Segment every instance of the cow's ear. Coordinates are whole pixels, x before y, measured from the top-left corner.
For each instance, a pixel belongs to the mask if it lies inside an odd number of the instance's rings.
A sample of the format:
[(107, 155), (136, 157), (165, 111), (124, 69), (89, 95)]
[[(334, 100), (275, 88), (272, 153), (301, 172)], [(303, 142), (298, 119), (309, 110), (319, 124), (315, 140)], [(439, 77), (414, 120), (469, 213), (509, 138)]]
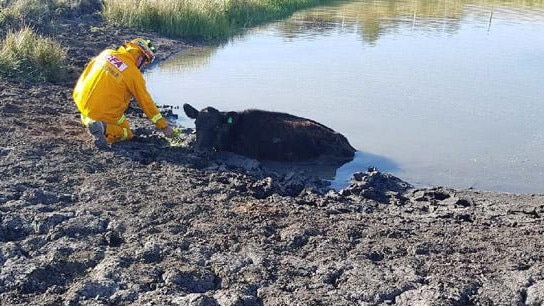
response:
[(236, 112), (228, 112), (226, 115), (226, 123), (230, 125), (231, 125), (237, 122), (238, 118), (238, 113)]
[(186, 103), (183, 106), (184, 111), (185, 113), (189, 118), (196, 119), (198, 116), (199, 111), (190, 105)]

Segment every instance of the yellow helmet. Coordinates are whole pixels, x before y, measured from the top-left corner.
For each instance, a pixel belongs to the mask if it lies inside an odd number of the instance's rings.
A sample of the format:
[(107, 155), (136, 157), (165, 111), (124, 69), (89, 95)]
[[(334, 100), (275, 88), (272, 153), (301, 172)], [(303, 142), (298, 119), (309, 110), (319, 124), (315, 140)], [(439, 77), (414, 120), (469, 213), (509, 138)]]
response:
[(139, 37), (132, 40), (128, 42), (125, 44), (130, 45), (136, 47), (141, 50), (144, 55), (146, 59), (146, 63), (149, 64), (153, 62), (155, 58), (155, 48), (150, 41)]

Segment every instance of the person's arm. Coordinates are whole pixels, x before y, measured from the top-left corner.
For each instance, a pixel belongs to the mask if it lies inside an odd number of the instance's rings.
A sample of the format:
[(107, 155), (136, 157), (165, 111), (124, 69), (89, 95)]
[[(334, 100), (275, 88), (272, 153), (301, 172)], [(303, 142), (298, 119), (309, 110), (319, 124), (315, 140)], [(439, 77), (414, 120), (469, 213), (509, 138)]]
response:
[(137, 72), (132, 79), (132, 82), (130, 82), (129, 89), (135, 98), (138, 104), (146, 115), (155, 125), (159, 129), (163, 130), (169, 128), (168, 122), (164, 119), (150, 95), (147, 89), (145, 82), (141, 73)]

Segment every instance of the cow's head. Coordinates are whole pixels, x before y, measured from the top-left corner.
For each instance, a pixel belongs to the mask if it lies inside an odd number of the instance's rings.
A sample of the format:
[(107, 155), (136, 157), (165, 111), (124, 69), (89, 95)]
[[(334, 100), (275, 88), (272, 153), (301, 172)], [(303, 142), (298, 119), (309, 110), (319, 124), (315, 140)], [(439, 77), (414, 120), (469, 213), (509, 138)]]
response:
[(227, 148), (229, 140), (229, 134), (237, 118), (237, 112), (221, 112), (212, 107), (207, 107), (199, 111), (190, 105), (185, 103), (183, 107), (185, 114), (190, 118), (195, 119), (196, 137), (196, 149), (199, 151), (209, 152), (213, 150), (223, 150)]

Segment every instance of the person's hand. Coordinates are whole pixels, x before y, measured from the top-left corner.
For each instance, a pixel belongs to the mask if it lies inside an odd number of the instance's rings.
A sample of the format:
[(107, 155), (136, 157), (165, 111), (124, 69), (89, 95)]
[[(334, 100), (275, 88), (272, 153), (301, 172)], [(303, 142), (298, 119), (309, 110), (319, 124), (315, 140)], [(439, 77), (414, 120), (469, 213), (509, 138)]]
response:
[(161, 128), (161, 132), (165, 135), (164, 136), (168, 138), (172, 138), (173, 134), (173, 130), (171, 126), (169, 124), (166, 128), (162, 129)]

